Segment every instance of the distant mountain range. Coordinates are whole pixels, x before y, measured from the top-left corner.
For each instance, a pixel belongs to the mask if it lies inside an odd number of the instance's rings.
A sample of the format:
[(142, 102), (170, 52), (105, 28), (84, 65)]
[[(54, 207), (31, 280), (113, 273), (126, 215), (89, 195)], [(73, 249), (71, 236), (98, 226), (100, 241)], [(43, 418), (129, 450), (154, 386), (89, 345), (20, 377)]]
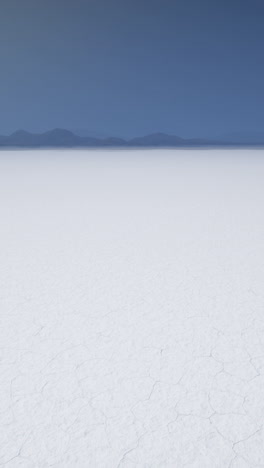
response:
[(21, 147), (26, 148), (59, 147), (63, 148), (80, 147), (185, 147), (240, 146), (264, 146), (264, 133), (235, 133), (221, 136), (214, 139), (186, 139), (173, 135), (162, 133), (156, 133), (127, 140), (115, 137), (101, 138), (77, 135), (69, 130), (61, 129), (54, 129), (43, 133), (31, 133), (23, 130), (19, 130), (8, 136), (0, 136), (0, 147)]

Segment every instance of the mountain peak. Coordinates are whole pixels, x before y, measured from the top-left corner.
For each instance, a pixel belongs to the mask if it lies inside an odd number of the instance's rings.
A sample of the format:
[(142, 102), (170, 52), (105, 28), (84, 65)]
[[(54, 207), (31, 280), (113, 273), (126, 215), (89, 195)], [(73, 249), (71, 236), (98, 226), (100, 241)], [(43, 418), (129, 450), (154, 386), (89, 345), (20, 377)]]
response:
[(18, 129), (20, 130), (17, 130), (10, 135), (10, 137), (22, 137), (26, 136), (31, 135), (31, 133), (26, 131), (22, 129)]

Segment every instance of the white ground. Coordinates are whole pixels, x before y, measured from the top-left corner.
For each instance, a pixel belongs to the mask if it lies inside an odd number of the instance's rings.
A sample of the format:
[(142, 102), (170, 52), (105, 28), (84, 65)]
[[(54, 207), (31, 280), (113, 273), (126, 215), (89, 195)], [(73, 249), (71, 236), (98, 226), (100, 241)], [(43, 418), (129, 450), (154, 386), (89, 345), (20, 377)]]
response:
[(233, 468), (264, 467), (264, 221), (264, 150), (202, 151), (64, 151), (0, 152), (0, 307), (0, 466), (11, 468), (182, 468)]

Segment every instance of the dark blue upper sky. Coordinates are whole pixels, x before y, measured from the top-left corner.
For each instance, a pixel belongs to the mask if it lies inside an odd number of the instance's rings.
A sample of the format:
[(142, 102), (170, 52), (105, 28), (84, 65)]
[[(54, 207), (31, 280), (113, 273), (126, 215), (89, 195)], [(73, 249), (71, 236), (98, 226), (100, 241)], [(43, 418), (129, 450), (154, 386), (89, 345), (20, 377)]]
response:
[(170, 132), (183, 136), (208, 136), (230, 131), (249, 130), (264, 131), (264, 0), (0, 0), (0, 134), (22, 128), (34, 131), (40, 131), (55, 127), (74, 129), (85, 129), (108, 135), (131, 136), (158, 131)]

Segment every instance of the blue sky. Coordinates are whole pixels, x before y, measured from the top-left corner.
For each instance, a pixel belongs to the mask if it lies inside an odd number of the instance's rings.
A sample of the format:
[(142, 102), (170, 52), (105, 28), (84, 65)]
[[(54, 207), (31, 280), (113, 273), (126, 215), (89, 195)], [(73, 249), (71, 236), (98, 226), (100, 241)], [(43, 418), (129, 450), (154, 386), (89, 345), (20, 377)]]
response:
[(264, 63), (263, 59), (264, 41), (264, 3), (260, 0), (226, 0), (222, 1), (206, 0), (122, 0), (0, 0), (0, 134), (8, 133), (19, 128), (35, 131), (40, 131), (56, 127), (72, 129), (84, 129), (108, 135), (130, 136), (159, 131), (174, 133), (183, 136), (212, 136), (231, 131), (248, 130), (264, 131)]

